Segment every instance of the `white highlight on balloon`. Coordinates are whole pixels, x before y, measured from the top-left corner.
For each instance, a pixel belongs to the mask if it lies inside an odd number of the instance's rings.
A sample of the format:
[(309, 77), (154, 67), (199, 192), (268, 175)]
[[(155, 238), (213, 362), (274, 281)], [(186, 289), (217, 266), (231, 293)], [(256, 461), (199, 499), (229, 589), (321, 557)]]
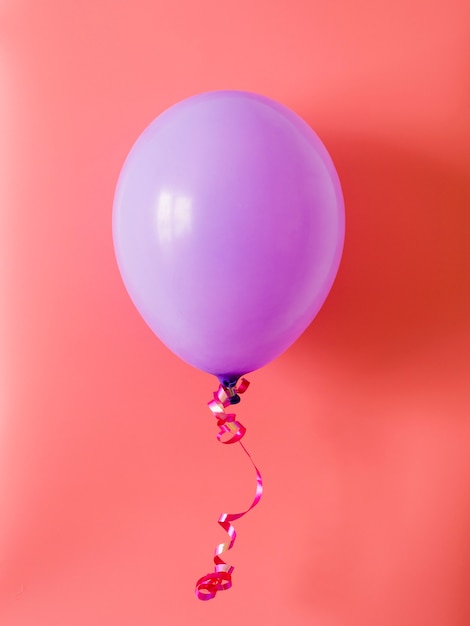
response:
[(190, 196), (176, 195), (166, 191), (162, 191), (159, 195), (156, 210), (156, 218), (157, 234), (160, 241), (169, 243), (191, 231), (192, 215), (192, 205)]

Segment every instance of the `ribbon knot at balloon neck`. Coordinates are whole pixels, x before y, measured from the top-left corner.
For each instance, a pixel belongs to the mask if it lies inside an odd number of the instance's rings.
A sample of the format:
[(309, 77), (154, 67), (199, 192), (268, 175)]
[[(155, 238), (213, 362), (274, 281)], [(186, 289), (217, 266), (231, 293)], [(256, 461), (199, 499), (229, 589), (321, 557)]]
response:
[(220, 430), (217, 437), (220, 442), (226, 444), (231, 444), (241, 440), (246, 433), (246, 429), (241, 423), (236, 420), (236, 415), (231, 413), (226, 413), (225, 408), (229, 406), (240, 402), (240, 394), (243, 394), (248, 388), (250, 383), (246, 379), (242, 378), (239, 384), (232, 384), (228, 386), (221, 384), (218, 389), (214, 394), (213, 399), (207, 404), (216, 418)]
[[(196, 597), (201, 600), (209, 600), (215, 597), (217, 592), (229, 589), (232, 585), (231, 575), (234, 568), (222, 559), (221, 555), (232, 548), (236, 539), (236, 532), (232, 522), (242, 517), (258, 504), (263, 492), (263, 484), (261, 475), (247, 450), (241, 441), (247, 429), (236, 420), (236, 414), (225, 413), (225, 408), (231, 404), (231, 398), (237, 397), (245, 392), (249, 385), (248, 381), (242, 378), (239, 384), (227, 386), (221, 385), (208, 405), (216, 418), (220, 430), (217, 437), (223, 443), (229, 444), (239, 442), (243, 450), (250, 460), (256, 472), (257, 485), (254, 500), (248, 509), (240, 513), (223, 513), (219, 518), (218, 523), (228, 535), (229, 540), (216, 546), (214, 557), (215, 570), (199, 579), (196, 584)], [(221, 440), (225, 435), (228, 435), (229, 439)]]

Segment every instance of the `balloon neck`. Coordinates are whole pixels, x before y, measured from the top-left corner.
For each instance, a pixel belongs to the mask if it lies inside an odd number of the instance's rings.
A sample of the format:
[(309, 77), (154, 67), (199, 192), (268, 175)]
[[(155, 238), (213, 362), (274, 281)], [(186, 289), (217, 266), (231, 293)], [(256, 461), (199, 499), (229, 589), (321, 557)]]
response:
[(230, 404), (238, 404), (240, 401), (240, 396), (236, 392), (236, 385), (238, 381), (238, 377), (232, 378), (234, 377), (218, 376), (218, 379), (220, 383), (224, 388), (228, 396)]
[(240, 376), (231, 376), (223, 375), (221, 376), (217, 376), (218, 379), (221, 385), (226, 388), (231, 388), (235, 387), (238, 381), (239, 377)]

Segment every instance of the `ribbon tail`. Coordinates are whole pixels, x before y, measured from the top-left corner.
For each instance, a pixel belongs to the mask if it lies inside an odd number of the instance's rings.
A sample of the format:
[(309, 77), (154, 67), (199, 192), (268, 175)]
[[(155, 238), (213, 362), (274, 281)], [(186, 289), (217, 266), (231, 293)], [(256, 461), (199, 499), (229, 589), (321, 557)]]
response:
[[(222, 559), (221, 555), (233, 548), (236, 538), (236, 531), (232, 523), (245, 515), (259, 503), (263, 493), (263, 484), (262, 477), (251, 456), (241, 441), (246, 431), (245, 427), (235, 420), (235, 414), (225, 414), (225, 407), (231, 404), (230, 398), (239, 393), (245, 393), (249, 383), (246, 379), (242, 379), (239, 386), (233, 389), (227, 389), (221, 385), (214, 395), (214, 399), (209, 403), (209, 407), (216, 418), (220, 431), (218, 435), (218, 440), (226, 444), (238, 442), (243, 450), (250, 460), (255, 470), (257, 483), (255, 496), (249, 508), (242, 512), (233, 514), (223, 513), (219, 518), (218, 523), (228, 535), (229, 541), (216, 545), (214, 558), (215, 570), (199, 579), (196, 584), (196, 594), (197, 598), (204, 601), (212, 599), (216, 596), (217, 592), (229, 589), (232, 585), (232, 574), (234, 567), (228, 564)], [(227, 433), (231, 435), (230, 439), (222, 441), (221, 437)]]

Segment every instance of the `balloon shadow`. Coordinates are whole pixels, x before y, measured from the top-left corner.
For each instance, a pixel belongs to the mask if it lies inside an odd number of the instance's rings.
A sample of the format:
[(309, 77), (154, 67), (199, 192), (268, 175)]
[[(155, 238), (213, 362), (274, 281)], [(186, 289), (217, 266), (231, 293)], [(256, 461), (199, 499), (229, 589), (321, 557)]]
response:
[[(441, 561), (442, 581), (449, 581), (447, 600), (438, 590), (429, 606), (439, 606), (446, 619), (438, 623), (467, 623), (470, 607), (461, 581), (468, 578), (470, 555), (463, 545), (463, 528), (468, 520), (468, 480), (463, 478), (468, 458), (459, 442), (459, 426), (447, 399), (440, 375), (460, 379), (459, 386), (466, 389), (464, 369), (469, 370), (463, 340), (468, 341), (470, 325), (470, 211), (470, 188), (464, 171), (399, 146), (383, 144), (371, 137), (324, 137), (342, 180), (346, 209), (346, 241), (341, 268), (329, 298), (317, 318), (286, 356), (290, 372), (305, 378), (317, 363), (335, 362), (325, 378), (333, 378), (340, 369), (349, 373), (366, 399), (344, 416), (349, 390), (337, 401), (331, 397), (332, 419), (317, 417), (323, 409), (316, 407), (315, 437), (324, 439), (310, 445), (312, 459), (324, 453), (326, 461), (315, 468), (334, 484), (325, 488), (325, 493), (312, 495), (314, 513), (310, 519), (309, 535), (303, 538), (304, 565), (301, 580), (296, 578), (295, 600), (312, 611), (328, 614), (328, 623), (371, 624), (413, 623), (411, 613), (426, 607), (426, 593), (420, 589), (415, 598), (402, 598), (405, 582), (414, 588), (431, 571), (434, 557), (441, 552), (448, 555)], [(399, 395), (414, 393), (401, 373), (414, 364), (414, 357), (422, 352), (439, 361), (448, 337), (452, 343), (451, 359), (433, 366), (413, 409), (406, 411), (406, 402)], [(385, 383), (380, 400), (385, 409), (377, 414), (367, 398), (379, 376)], [(443, 403), (434, 413), (431, 398)], [(420, 505), (405, 497), (412, 491)], [(391, 613), (387, 619), (377, 613), (381, 610)], [(455, 518), (442, 512), (455, 510)], [(426, 487), (435, 476), (433, 488)]]
[(296, 350), (306, 353), (323, 349), (336, 352), (338, 356), (350, 358), (365, 368), (387, 367), (395, 365), (412, 351), (446, 334), (468, 329), (470, 318), (470, 292), (468, 285), (470, 270), (470, 188), (465, 173), (396, 146), (382, 144), (371, 138), (362, 137), (350, 138), (332, 136), (325, 141), (334, 159), (342, 182), (346, 208), (346, 239), (342, 263), (333, 289), (319, 316), (299, 340)]

